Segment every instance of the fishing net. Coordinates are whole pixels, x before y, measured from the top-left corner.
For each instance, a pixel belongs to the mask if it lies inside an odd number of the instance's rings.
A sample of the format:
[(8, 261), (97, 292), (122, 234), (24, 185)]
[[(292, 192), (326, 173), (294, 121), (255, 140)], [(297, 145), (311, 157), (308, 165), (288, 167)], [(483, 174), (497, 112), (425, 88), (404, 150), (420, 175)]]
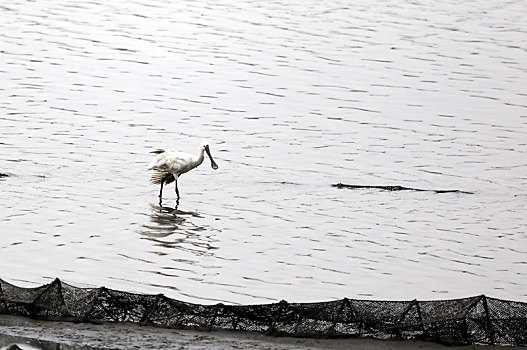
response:
[(127, 322), (169, 328), (186, 328), (212, 330), (230, 330), (263, 332), (270, 335), (319, 338), (370, 337), (381, 339), (411, 339), (430, 340), (449, 345), (487, 344), (514, 346), (527, 346), (527, 303), (502, 300), (481, 296), (452, 300), (430, 301), (375, 301), (344, 299), (335, 301), (312, 303), (290, 303), (283, 301), (278, 303), (257, 305), (201, 305), (178, 301), (161, 295), (141, 295), (103, 288), (76, 288), (57, 279), (49, 284), (34, 288), (21, 288), (0, 280), (0, 314), (24, 316), (42, 320), (85, 322)]

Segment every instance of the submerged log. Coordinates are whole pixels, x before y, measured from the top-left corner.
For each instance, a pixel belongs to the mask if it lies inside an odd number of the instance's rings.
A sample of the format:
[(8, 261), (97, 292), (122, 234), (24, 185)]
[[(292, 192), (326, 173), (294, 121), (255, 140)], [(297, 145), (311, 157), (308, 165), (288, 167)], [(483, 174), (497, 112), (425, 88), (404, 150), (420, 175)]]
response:
[(408, 187), (397, 185), (358, 185), (338, 183), (336, 184), (332, 184), (332, 186), (341, 189), (341, 188), (354, 189), (378, 189), (388, 191), (426, 191), (438, 193), (454, 193), (473, 194), (473, 192), (463, 191), (455, 189), (451, 190), (424, 189)]

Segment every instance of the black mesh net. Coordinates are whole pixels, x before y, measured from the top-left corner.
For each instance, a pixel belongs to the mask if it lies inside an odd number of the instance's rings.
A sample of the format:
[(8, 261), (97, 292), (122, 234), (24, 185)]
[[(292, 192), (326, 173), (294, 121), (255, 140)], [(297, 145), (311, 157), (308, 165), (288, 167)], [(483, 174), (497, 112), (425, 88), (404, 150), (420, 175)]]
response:
[(58, 279), (49, 284), (34, 288), (21, 288), (0, 280), (0, 314), (18, 315), (44, 320), (87, 322), (127, 322), (169, 328), (215, 329), (263, 332), (267, 334), (299, 337), (330, 338), (353, 337), (371, 337), (379, 339), (411, 339), (430, 340), (450, 345), (486, 344), (514, 346), (527, 346), (527, 303), (502, 300), (487, 297), (483, 295), (469, 298), (437, 301), (375, 301), (344, 299), (335, 301), (314, 303), (289, 303), (285, 301), (273, 304), (251, 305), (201, 305), (174, 300), (161, 295), (142, 295), (101, 288), (77, 288), (62, 282)]

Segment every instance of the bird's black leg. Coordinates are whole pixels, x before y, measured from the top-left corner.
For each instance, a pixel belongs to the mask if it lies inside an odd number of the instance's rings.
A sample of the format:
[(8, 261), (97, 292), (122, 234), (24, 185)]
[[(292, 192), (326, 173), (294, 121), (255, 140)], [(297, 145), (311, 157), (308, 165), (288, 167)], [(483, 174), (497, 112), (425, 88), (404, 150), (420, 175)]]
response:
[(160, 189), (159, 198), (159, 205), (162, 206), (162, 197), (163, 185), (165, 181), (170, 175), (167, 175), (161, 179)]
[(175, 180), (175, 189), (177, 196), (178, 202), (180, 197), (178, 189), (177, 178)]
[(162, 206), (162, 194), (163, 186), (164, 178), (161, 182), (159, 197), (159, 205)]

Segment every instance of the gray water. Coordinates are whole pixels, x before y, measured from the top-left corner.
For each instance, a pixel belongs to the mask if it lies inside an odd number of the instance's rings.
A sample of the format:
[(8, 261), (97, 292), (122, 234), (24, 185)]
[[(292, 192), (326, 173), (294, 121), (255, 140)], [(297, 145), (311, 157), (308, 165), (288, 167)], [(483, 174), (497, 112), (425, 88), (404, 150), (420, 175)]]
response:
[[(20, 286), (36, 286), (58, 277), (75, 286), (100, 286), (141, 293), (159, 293), (190, 302), (260, 303), (280, 300), (315, 301), (346, 297), (381, 299), (441, 299), (480, 294), (527, 301), (527, 145), (527, 38), (525, 1), (370, 1), (332, 2), (283, 0), (273, 1), (112, 1), (108, 2), (47, 0), (35, 2), (12, 0), (2, 2), (0, 28), (0, 172), (10, 176), (0, 178), (1, 234), (0, 248), (1, 278)], [(201, 140), (208, 139), (219, 170), (213, 171), (208, 162), (178, 180), (181, 199), (177, 210), (173, 185), (166, 186), (162, 209), (157, 202), (158, 187), (149, 184), (146, 169), (155, 148), (173, 148), (194, 154)], [(330, 186), (338, 182), (363, 185), (400, 185), (425, 189), (460, 189), (474, 194), (340, 189)]]

